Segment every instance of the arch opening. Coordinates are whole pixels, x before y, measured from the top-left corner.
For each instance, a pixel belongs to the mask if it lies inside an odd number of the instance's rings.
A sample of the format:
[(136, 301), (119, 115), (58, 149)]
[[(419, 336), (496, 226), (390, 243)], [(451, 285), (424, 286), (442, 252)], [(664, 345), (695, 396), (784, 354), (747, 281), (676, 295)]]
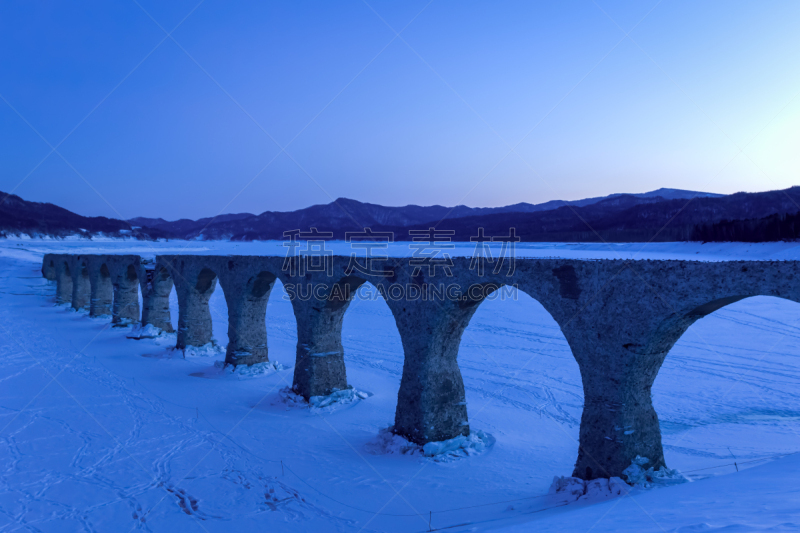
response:
[(208, 298), (208, 302), (212, 323), (212, 330), (211, 342), (223, 349), (227, 347), (228, 343), (228, 334), (229, 320), (228, 307), (223, 288), (218, 286), (218, 289), (214, 289)]
[(327, 304), (327, 308), (333, 311), (338, 311), (342, 309), (346, 309), (350, 304), (361, 286), (365, 285), (377, 291), (376, 287), (362, 278), (350, 275), (343, 278), (333, 285), (332, 289), (328, 297)]
[(578, 442), (584, 399), (581, 371), (561, 327), (542, 304), (521, 289), (506, 285), (501, 287), (485, 287), (483, 297), (478, 293), (464, 301), (462, 306), (474, 310), (466, 319), (467, 323), (460, 340), (458, 358), (466, 395), (467, 410), (471, 431), (481, 430), (491, 434), (503, 444), (492, 453), (507, 455), (507, 461), (518, 463), (548, 465), (544, 468), (510, 474), (509, 483), (534, 483), (546, 491), (554, 475), (572, 472), (578, 453)]
[(292, 304), (281, 280), (276, 278), (273, 283), (268, 299), (265, 320), (269, 352), (269, 360), (273, 362), (279, 362), (287, 368), (294, 367), (298, 334), (297, 322)]
[(217, 275), (209, 268), (203, 268), (198, 275), (196, 285), (195, 283), (195, 288), (199, 293), (204, 294), (209, 291), (215, 283), (217, 279)]
[(370, 425), (374, 434), (392, 424), (395, 416), (404, 362), (404, 351), (401, 338), (394, 315), (377, 285), (354, 276), (342, 279), (342, 293), (346, 298), (328, 302), (338, 309), (343, 309), (341, 340), (348, 383), (356, 389), (373, 394), (361, 407), (364, 422)]
[(250, 287), (250, 294), (254, 299), (263, 298), (272, 289), (277, 277), (273, 274), (266, 271), (262, 271), (249, 283)]
[(177, 331), (179, 318), (179, 302), (176, 288), (172, 285), (169, 290), (168, 297), (168, 303), (170, 315), (169, 318), (170, 318), (169, 322), (172, 328), (172, 331)]
[(666, 324), (656, 342), (664, 351), (651, 391), (653, 405), (659, 420), (663, 449), (663, 460), (668, 466), (692, 475), (694, 470), (705, 469), (693, 475), (715, 475), (757, 465), (759, 458), (798, 451), (797, 435), (800, 431), (800, 363), (800, 305), (786, 299), (770, 296), (736, 296), (702, 305), (704, 312), (691, 314), (680, 324)]

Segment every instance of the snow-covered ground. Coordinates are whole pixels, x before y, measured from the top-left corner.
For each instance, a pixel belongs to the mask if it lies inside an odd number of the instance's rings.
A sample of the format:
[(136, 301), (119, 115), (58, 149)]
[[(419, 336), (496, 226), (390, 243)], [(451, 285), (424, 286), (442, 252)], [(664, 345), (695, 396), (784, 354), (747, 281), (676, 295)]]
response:
[[(521, 293), (516, 301), (484, 301), (464, 336), (458, 357), (466, 385), (471, 428), (494, 438), (491, 448), (444, 459), (408, 452), (381, 431), (392, 423), (402, 367), (402, 347), (388, 307), (380, 300), (354, 301), (345, 317), (344, 334), (348, 380), (356, 390), (341, 401), (310, 408), (293, 400), (284, 389), (291, 384), (296, 337), (291, 305), (273, 290), (267, 317), (271, 361), (281, 363), (249, 372), (232, 372), (215, 365), (221, 354), (183, 359), (168, 349), (175, 338), (129, 339), (133, 331), (53, 305), (54, 288), (39, 273), (42, 252), (284, 254), (281, 243), (33, 241), (0, 240), (0, 531), (427, 531), (429, 526), (457, 531), (795, 531), (800, 530), (800, 454), (766, 460), (758, 459), (800, 451), (800, 305), (774, 298), (754, 297), (723, 308), (693, 325), (668, 356), (654, 387), (654, 402), (661, 421), (668, 466), (685, 472), (694, 482), (663, 488), (636, 488), (622, 497), (561, 505), (548, 491), (554, 476), (569, 475), (575, 459), (582, 398), (579, 370), (557, 325), (538, 303)], [(528, 244), (519, 246), (517, 256), (591, 258), (800, 259), (797, 244), (656, 244)], [(225, 347), (227, 307), (220, 289), (211, 298), (215, 338)], [(472, 247), (459, 243), (453, 255), (471, 255)], [(393, 245), (392, 255), (407, 255), (408, 245)], [(344, 243), (333, 243), (332, 250), (347, 253)], [(177, 319), (177, 303), (173, 294), (173, 320)]]

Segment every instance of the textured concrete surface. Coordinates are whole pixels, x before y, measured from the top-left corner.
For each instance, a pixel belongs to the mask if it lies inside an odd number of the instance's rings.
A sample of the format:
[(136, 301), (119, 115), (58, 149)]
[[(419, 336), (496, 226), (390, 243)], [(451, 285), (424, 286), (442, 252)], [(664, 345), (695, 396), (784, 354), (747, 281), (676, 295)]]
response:
[(151, 325), (170, 333), (174, 331), (171, 321), (171, 315), (169, 305), (169, 296), (174, 286), (174, 282), (166, 269), (160, 264), (142, 262), (140, 272), (140, 286), (143, 301), (141, 322), (142, 326)]
[(514, 272), (480, 273), (470, 268), (470, 258), (454, 258), (450, 276), (442, 268), (415, 270), (408, 259), (377, 261), (372, 266), (382, 275), (346, 275), (350, 257), (331, 257), (328, 271), (303, 272), (282, 257), (227, 256), (158, 256), (154, 264), (144, 266), (137, 256), (91, 256), (48, 256), (43, 260), (42, 275), (52, 275), (57, 283), (57, 301), (79, 307), (89, 305), (89, 283), (99, 284), (92, 293), (97, 313), (107, 304), (107, 281), (99, 265), (106, 264), (114, 287), (113, 306), (116, 320), (119, 305), (130, 305), (130, 288), (138, 279), (145, 297), (145, 311), (154, 325), (169, 323), (168, 296), (173, 282), (179, 299), (178, 348), (200, 346), (212, 340), (208, 299), (219, 283), (228, 304), (229, 322), (227, 362), (236, 365), (267, 361), (267, 300), (277, 278), (290, 292), (299, 334), (293, 388), (306, 398), (347, 387), (341, 332), (344, 315), (356, 289), (368, 281), (385, 295), (400, 332), (405, 358), (395, 417), (395, 432), (421, 444), (469, 434), (467, 403), (457, 357), (462, 334), (482, 300), (505, 286), (515, 286), (542, 304), (559, 325), (580, 368), (585, 396), (580, 432), (580, 447), (573, 475), (586, 479), (620, 475), (637, 455), (649, 457), (656, 468), (664, 464), (659, 423), (651, 401), (651, 387), (668, 351), (692, 323), (721, 307), (747, 297), (765, 295), (800, 301), (800, 286), (795, 279), (800, 267), (797, 262), (741, 261), (726, 262), (516, 259)]
[(92, 256), (88, 256), (88, 264), (91, 287), (90, 310), (90, 316), (103, 316), (107, 315), (111, 316), (112, 310), (114, 291), (111, 273), (106, 263), (102, 257)]
[[(141, 258), (137, 255), (78, 255), (72, 257), (71, 269), (73, 285), (73, 309), (88, 307), (92, 316), (110, 315), (114, 324), (138, 323), (140, 318), (139, 299), (139, 281), (141, 274)], [(76, 283), (83, 287), (83, 280), (76, 278), (78, 271), (84, 269), (86, 273), (86, 279), (89, 283), (88, 296), (85, 304), (82, 295), (79, 302), (80, 308), (75, 302), (76, 294)]]
[(72, 278), (70, 268), (71, 256), (63, 254), (53, 254), (49, 256), (55, 264), (56, 294), (56, 304), (63, 304), (70, 303), (72, 299)]
[(140, 256), (130, 255), (121, 255), (117, 256), (108, 256), (106, 262), (111, 272), (114, 293), (112, 313), (114, 324), (125, 323), (138, 323), (140, 319), (139, 296), (139, 279), (141, 260)]
[(42, 273), (43, 277), (49, 281), (56, 281), (56, 267), (55, 263), (58, 254), (45, 254), (43, 258), (42, 269)]
[(205, 266), (204, 262), (199, 262), (190, 257), (181, 256), (163, 261), (157, 260), (158, 264), (163, 266), (168, 271), (174, 282), (179, 304), (179, 312), (176, 348), (183, 349), (189, 346), (204, 346), (212, 341), (212, 320), (208, 304), (208, 300), (215, 289), (217, 284), (217, 277), (214, 271)]
[(72, 256), (69, 267), (72, 278), (72, 292), (71, 303), (73, 309), (78, 310), (88, 308), (91, 300), (91, 288), (87, 256), (79, 256)]

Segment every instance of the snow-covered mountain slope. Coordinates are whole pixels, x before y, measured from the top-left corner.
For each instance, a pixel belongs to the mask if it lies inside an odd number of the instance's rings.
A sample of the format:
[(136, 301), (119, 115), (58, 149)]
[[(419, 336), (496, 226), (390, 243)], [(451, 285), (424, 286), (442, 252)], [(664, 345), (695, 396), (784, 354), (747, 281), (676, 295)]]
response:
[[(354, 301), (345, 318), (344, 341), (349, 383), (372, 396), (316, 409), (302, 408), (280, 391), (291, 383), (296, 337), (290, 303), (274, 290), (268, 308), (269, 357), (287, 369), (233, 374), (213, 364), (220, 356), (182, 358), (167, 349), (175, 338), (131, 340), (132, 331), (53, 305), (54, 288), (41, 278), (38, 263), (44, 250), (134, 250), (151, 254), (180, 249), (188, 253), (282, 253), (280, 243), (257, 244), (5, 241), (0, 250), (0, 531), (427, 531), (429, 526), (462, 531), (794, 531), (800, 528), (800, 485), (796, 482), (800, 454), (771, 460), (765, 458), (800, 451), (800, 305), (773, 298), (748, 298), (712, 314), (693, 325), (668, 356), (654, 387), (654, 402), (662, 425), (667, 463), (695, 481), (667, 488), (643, 489), (603, 502), (592, 500), (559, 507), (547, 493), (554, 476), (569, 475), (576, 455), (582, 396), (579, 371), (556, 324), (538, 303), (527, 297), (483, 302), (463, 338), (459, 359), (466, 386), (471, 428), (491, 434), (497, 442), (485, 453), (443, 461), (400, 452), (381, 439), (381, 430), (392, 423), (402, 364), (402, 347), (388, 307), (379, 298)], [(526, 247), (524, 253), (536, 256), (675, 258), (714, 260), (737, 258), (794, 259), (799, 253), (796, 245), (778, 243), (767, 245), (636, 245), (542, 245)], [(224, 346), (228, 312), (220, 288), (211, 298), (215, 337)], [(173, 292), (173, 321), (178, 316)]]

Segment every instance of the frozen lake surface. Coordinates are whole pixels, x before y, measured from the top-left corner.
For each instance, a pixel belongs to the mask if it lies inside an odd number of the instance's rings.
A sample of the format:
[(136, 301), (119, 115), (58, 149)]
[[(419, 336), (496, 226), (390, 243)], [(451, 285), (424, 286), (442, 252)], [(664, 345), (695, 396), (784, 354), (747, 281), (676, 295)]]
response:
[[(382, 300), (356, 300), (346, 312), (343, 336), (349, 383), (372, 396), (346, 404), (310, 410), (287, 402), (280, 390), (291, 385), (297, 332), (290, 304), (276, 287), (267, 310), (270, 359), (287, 368), (254, 375), (227, 372), (213, 363), (222, 356), (181, 358), (169, 353), (170, 339), (128, 340), (130, 330), (54, 305), (54, 286), (42, 279), (39, 271), (42, 253), (184, 253), (285, 255), (282, 243), (0, 240), (0, 413), (0, 531), (417, 531), (454, 526), (453, 531), (513, 530), (574, 531), (795, 531), (800, 529), (800, 454), (766, 461), (761, 458), (800, 452), (800, 305), (776, 298), (756, 297), (734, 303), (695, 323), (672, 349), (655, 383), (653, 395), (663, 434), (667, 463), (696, 481), (661, 489), (636, 489), (629, 495), (604, 502), (551, 507), (546, 494), (554, 476), (572, 473), (583, 399), (579, 370), (556, 323), (536, 301), (520, 293), (517, 298), (482, 302), (462, 340), (458, 359), (465, 382), (471, 428), (492, 434), (496, 444), (483, 454), (447, 461), (387, 452), (377, 444), (380, 430), (392, 424), (403, 361), (400, 339), (389, 308)], [(733, 259), (800, 260), (800, 247), (792, 242), (752, 245), (738, 243), (570, 244), (524, 243), (517, 247), (517, 257), (727, 260)], [(227, 342), (227, 307), (219, 287), (210, 300), (215, 337), (222, 346)], [(397, 243), (389, 250), (392, 256), (409, 255), (408, 244)], [(471, 256), (474, 247), (460, 242), (451, 254)], [(346, 243), (331, 243), (335, 253), (350, 254)], [(172, 293), (173, 322), (177, 321), (177, 301)]]

